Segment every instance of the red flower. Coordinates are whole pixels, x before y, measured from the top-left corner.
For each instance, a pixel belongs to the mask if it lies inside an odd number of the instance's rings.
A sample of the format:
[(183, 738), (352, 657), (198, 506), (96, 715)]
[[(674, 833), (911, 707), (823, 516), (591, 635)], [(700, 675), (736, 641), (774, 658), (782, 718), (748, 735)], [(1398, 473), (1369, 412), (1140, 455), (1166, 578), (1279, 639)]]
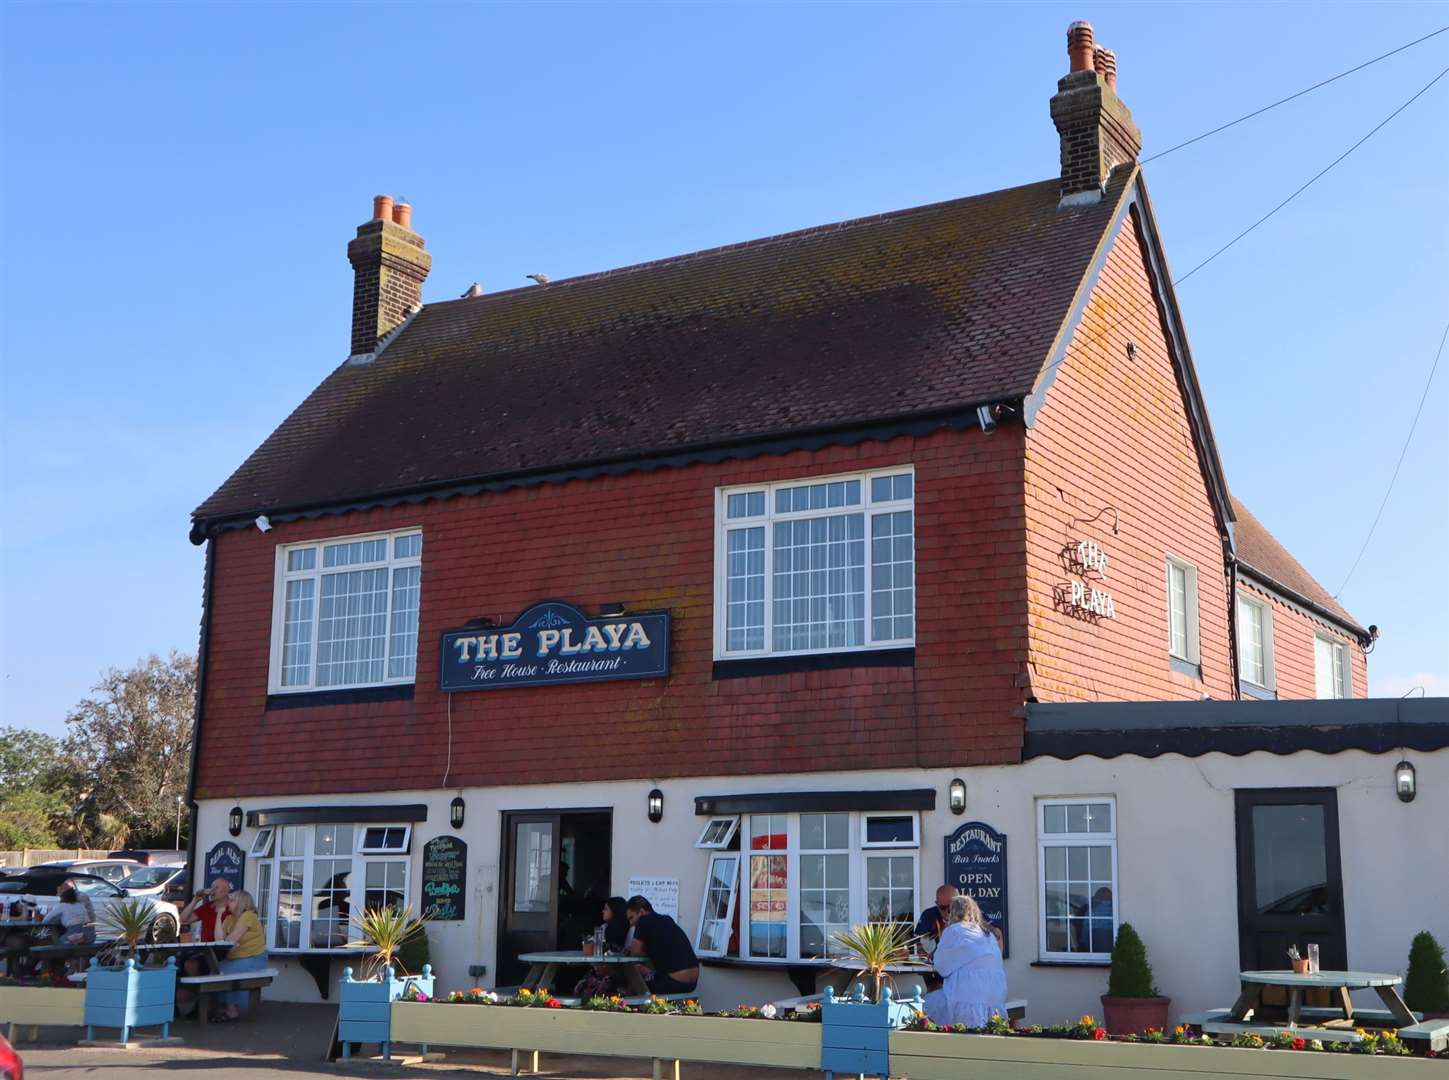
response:
[(563, 1008), (561, 1001), (554, 997), (549, 997), (545, 1003), (547, 1008)]
[(1099, 1027), (1093, 1031), (1093, 1039), (1099, 1041), (1107, 1039), (1107, 1032), (1105, 1028)]
[(1300, 1037), (1293, 1039), (1291, 1046), (1293, 1050), (1303, 1050), (1306, 1046), (1306, 1039)]

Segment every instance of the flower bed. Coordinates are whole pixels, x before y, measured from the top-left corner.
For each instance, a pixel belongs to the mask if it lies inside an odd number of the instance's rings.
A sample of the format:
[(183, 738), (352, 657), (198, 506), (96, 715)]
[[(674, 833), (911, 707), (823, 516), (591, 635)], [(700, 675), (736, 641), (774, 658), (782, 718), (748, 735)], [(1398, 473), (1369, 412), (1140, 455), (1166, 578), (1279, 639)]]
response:
[(35, 985), (29, 986), (13, 984), (0, 986), (0, 1023), (11, 1025), (81, 1026), (83, 1022), (85, 997), (84, 989)]

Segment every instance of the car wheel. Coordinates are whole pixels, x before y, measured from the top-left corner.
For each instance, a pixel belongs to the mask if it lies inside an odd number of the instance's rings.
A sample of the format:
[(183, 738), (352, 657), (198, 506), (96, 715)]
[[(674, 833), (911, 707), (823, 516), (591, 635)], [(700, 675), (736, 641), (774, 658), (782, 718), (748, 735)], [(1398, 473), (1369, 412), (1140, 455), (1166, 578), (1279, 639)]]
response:
[(160, 913), (152, 922), (149, 934), (149, 944), (165, 944), (174, 943), (179, 940), (179, 928), (176, 918), (168, 913)]

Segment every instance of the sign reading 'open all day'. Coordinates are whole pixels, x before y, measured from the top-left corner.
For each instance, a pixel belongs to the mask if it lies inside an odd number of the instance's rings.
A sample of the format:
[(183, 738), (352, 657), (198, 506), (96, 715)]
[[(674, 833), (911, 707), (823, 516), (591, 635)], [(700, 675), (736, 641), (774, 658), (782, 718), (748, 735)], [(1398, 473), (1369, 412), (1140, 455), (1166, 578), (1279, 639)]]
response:
[(510, 627), (471, 627), (442, 634), (440, 689), (449, 692), (610, 680), (664, 677), (669, 673), (670, 616), (667, 611), (589, 618), (573, 605), (560, 601), (545, 601), (528, 608)]

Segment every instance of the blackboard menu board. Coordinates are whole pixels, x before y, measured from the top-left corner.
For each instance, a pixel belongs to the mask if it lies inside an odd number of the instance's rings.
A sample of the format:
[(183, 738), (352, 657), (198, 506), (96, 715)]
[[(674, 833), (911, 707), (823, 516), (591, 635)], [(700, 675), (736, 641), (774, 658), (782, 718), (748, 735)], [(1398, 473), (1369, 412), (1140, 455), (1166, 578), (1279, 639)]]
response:
[(450, 836), (439, 836), (426, 843), (423, 856), (422, 903), (424, 916), (437, 921), (455, 921), (465, 919), (467, 844), (460, 839)]
[(210, 849), (205, 857), (204, 865), (203, 886), (208, 887), (219, 878), (224, 878), (230, 883), (233, 893), (242, 890), (244, 886), (244, 871), (245, 855), (237, 844), (223, 840)]
[(1007, 917), (1007, 837), (983, 822), (967, 822), (960, 827), (945, 840), (945, 881), (975, 898), (987, 920), (1002, 931), (1004, 956), (1009, 956), (1009, 933)]

